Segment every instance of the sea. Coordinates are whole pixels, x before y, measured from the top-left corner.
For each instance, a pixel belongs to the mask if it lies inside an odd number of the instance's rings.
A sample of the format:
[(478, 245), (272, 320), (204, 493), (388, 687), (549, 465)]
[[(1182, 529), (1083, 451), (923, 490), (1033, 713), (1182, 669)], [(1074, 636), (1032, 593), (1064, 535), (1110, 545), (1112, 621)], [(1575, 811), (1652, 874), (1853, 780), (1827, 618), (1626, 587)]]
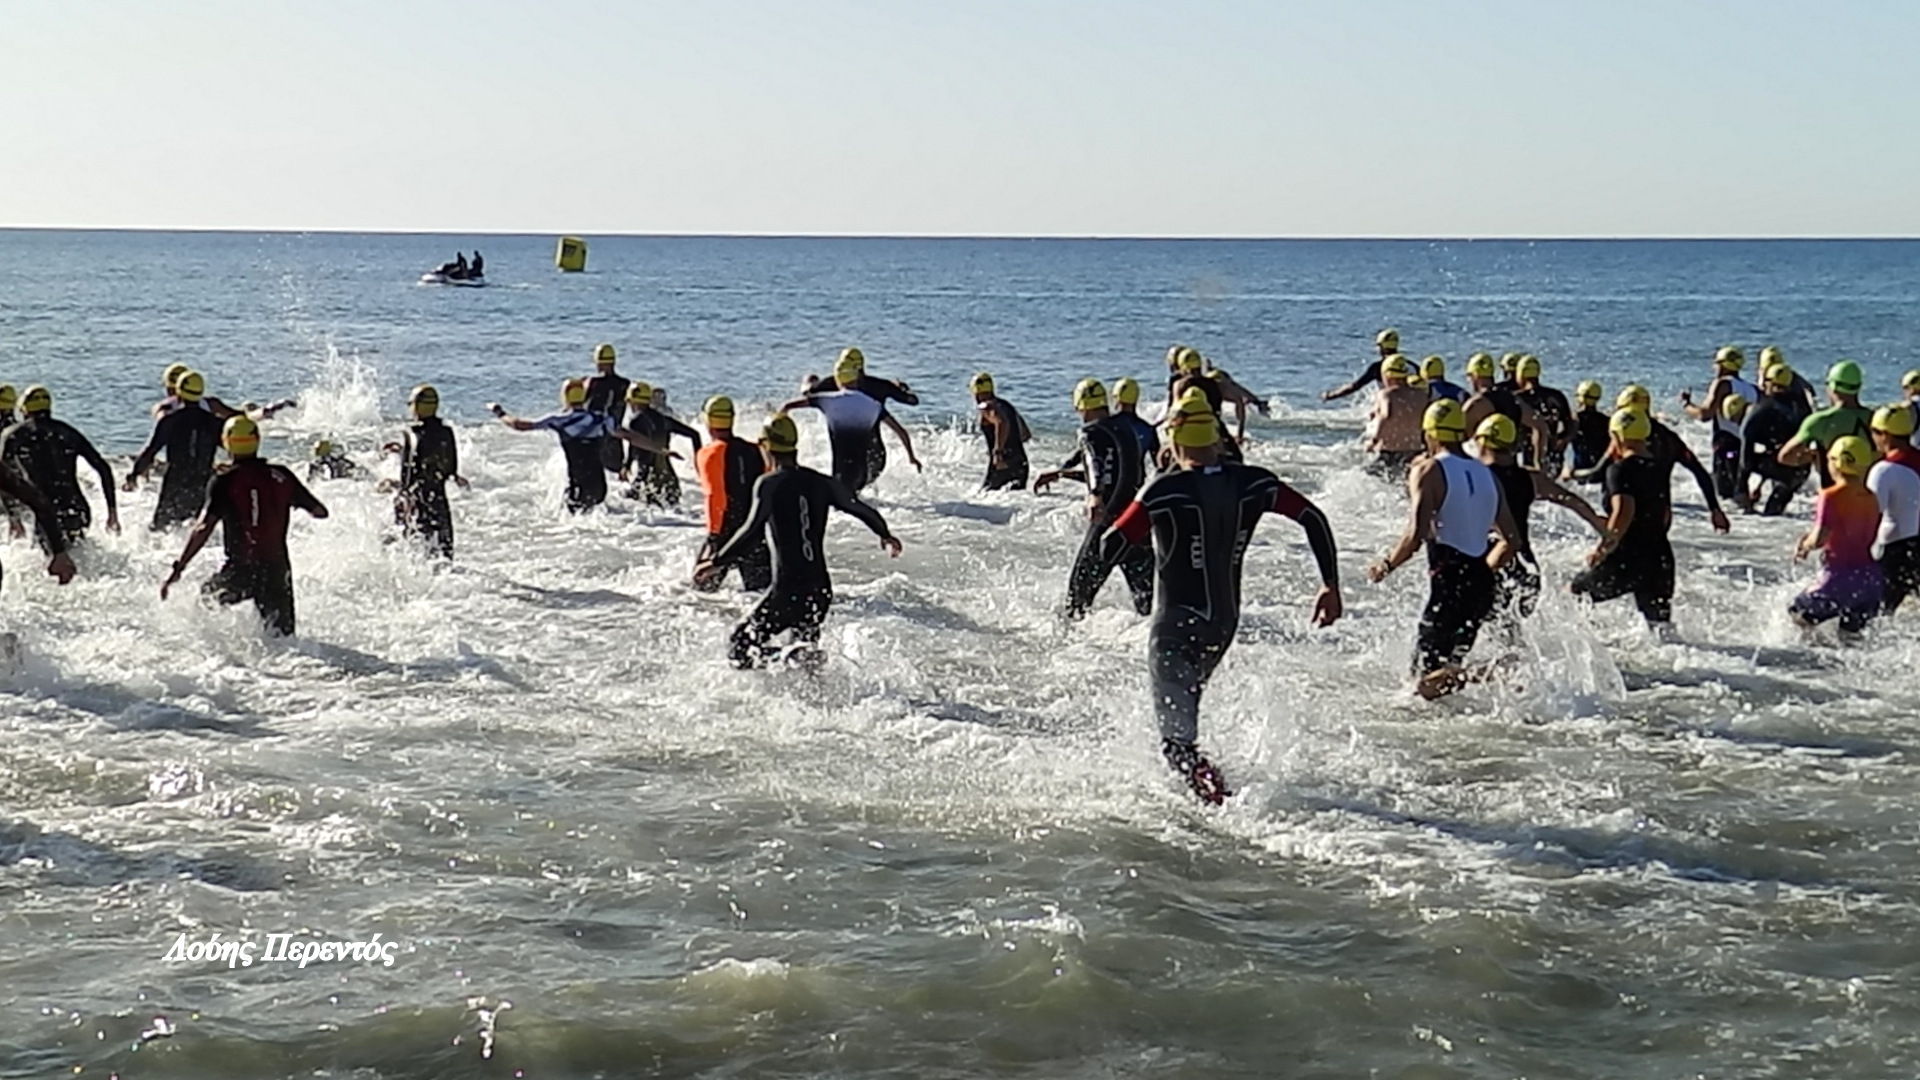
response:
[[(1651, 634), (1627, 601), (1588, 607), (1565, 593), (1592, 539), (1571, 512), (1534, 510), (1547, 593), (1521, 635), (1481, 643), (1500, 676), (1436, 704), (1415, 698), (1406, 677), (1425, 584), (1416, 565), (1372, 586), (1362, 571), (1406, 526), (1405, 494), (1359, 468), (1367, 393), (1324, 405), (1319, 394), (1361, 371), (1389, 325), (1411, 355), (1535, 352), (1551, 385), (1641, 383), (1701, 450), (1708, 430), (1680, 416), (1676, 393), (1705, 386), (1716, 347), (1777, 345), (1813, 381), (1843, 356), (1864, 365), (1869, 403), (1895, 399), (1920, 331), (1920, 243), (1896, 241), (1259, 241), (595, 237), (584, 274), (554, 269), (554, 236), (0, 230), (0, 382), (41, 385), (121, 472), (147, 436), (164, 366), (186, 362), (228, 403), (298, 401), (266, 424), (267, 456), (301, 468), (317, 439), (341, 444), (369, 475), (312, 485), (333, 513), (292, 528), (300, 635), (268, 638), (251, 612), (197, 601), (217, 546), (166, 602), (158, 590), (185, 537), (148, 532), (152, 487), (120, 496), (124, 530), (87, 539), (74, 583), (58, 587), (24, 538), (5, 545), (0, 625), (15, 641), (0, 677), (0, 1078), (1261, 1077), (1388, 1080), (1920, 1076), (1920, 615), (1901, 611), (1853, 642), (1795, 627), (1785, 608), (1817, 571), (1791, 557), (1811, 502), (1713, 534), (1692, 481), (1676, 473), (1677, 618), (1671, 635)], [(1308, 625), (1317, 575), (1300, 529), (1273, 517), (1249, 547), (1242, 630), (1202, 703), (1201, 740), (1237, 793), (1218, 809), (1200, 805), (1163, 765), (1145, 683), (1146, 629), (1114, 581), (1083, 623), (1058, 615), (1084, 519), (1076, 490), (986, 493), (967, 379), (985, 370), (1031, 423), (1041, 465), (1072, 449), (1074, 381), (1135, 376), (1157, 408), (1169, 344), (1192, 344), (1272, 404), (1249, 424), (1249, 455), (1325, 508), (1338, 541), (1346, 616), (1325, 631)], [(870, 496), (905, 545), (894, 560), (850, 517), (829, 524), (836, 597), (819, 669), (732, 670), (725, 641), (756, 597), (688, 585), (704, 530), (690, 471), (682, 508), (651, 508), (617, 493), (600, 512), (566, 515), (556, 442), (490, 421), (486, 402), (538, 417), (604, 341), (688, 419), (707, 394), (732, 394), (746, 433), (849, 344), (922, 398), (898, 413), (925, 466), (894, 460)], [(437, 386), (472, 489), (453, 493), (458, 556), (441, 566), (395, 538), (389, 479), (408, 387)], [(486, 288), (422, 286), (420, 273), (476, 247), (486, 256)], [(803, 462), (827, 462), (818, 419), (801, 414)]]

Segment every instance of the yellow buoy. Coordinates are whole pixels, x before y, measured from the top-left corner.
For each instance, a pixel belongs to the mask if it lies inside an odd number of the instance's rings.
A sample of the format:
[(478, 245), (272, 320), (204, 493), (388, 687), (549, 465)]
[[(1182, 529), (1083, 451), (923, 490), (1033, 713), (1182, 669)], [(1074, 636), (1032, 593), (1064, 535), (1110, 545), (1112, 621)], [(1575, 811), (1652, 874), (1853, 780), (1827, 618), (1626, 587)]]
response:
[(559, 238), (555, 256), (555, 264), (561, 271), (574, 272), (584, 271), (587, 257), (587, 244), (582, 238), (567, 236)]

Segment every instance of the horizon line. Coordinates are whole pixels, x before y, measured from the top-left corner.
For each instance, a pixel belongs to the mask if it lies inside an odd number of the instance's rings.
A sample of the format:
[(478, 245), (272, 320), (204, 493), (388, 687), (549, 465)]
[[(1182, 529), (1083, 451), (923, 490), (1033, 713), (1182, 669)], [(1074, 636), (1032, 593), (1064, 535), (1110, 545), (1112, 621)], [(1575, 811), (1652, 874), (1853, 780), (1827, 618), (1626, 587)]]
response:
[(1278, 242), (1287, 241), (1441, 242), (1599, 242), (1622, 241), (1687, 242), (1733, 242), (1920, 241), (1920, 234), (1501, 234), (1243, 234), (1017, 233), (799, 232), (608, 231), (400, 229), (336, 227), (280, 227), (214, 226), (192, 227), (167, 226), (0, 224), (0, 232), (106, 232), (283, 235), (344, 235), (519, 238), (575, 236), (588, 239), (744, 239), (915, 240), (1210, 241)]

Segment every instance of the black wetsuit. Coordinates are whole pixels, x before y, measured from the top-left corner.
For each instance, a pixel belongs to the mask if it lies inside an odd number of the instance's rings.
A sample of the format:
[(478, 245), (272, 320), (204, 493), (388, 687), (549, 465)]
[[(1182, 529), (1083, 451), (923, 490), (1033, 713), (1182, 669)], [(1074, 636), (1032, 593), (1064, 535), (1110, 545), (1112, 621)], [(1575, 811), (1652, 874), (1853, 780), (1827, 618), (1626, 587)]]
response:
[(1574, 478), (1584, 482), (1599, 483), (1604, 479), (1599, 470), (1611, 443), (1610, 418), (1598, 409), (1584, 408), (1575, 414), (1573, 435), (1570, 445)]
[[(724, 547), (748, 520), (755, 484), (766, 468), (761, 450), (752, 443), (723, 432), (696, 453), (696, 471), (705, 490), (708, 534), (699, 559), (709, 559)], [(754, 540), (735, 562), (740, 571), (743, 587), (750, 591), (764, 591), (771, 585), (772, 573), (769, 551), (763, 537)], [(716, 577), (710, 584), (695, 587), (708, 591), (719, 588), (721, 577)]]
[[(1335, 400), (1343, 398), (1372, 384), (1382, 382), (1382, 372), (1384, 357), (1378, 357), (1371, 361), (1361, 374), (1345, 386), (1329, 393), (1325, 400)], [(1170, 397), (1170, 401), (1178, 399)]]
[(1601, 602), (1632, 593), (1640, 611), (1649, 623), (1665, 623), (1671, 621), (1671, 603), (1675, 587), (1675, 561), (1669, 538), (1671, 515), (1671, 461), (1662, 461), (1643, 453), (1612, 462), (1606, 470), (1605, 493), (1610, 514), (1615, 498), (1625, 496), (1634, 499), (1634, 517), (1618, 546), (1598, 564), (1577, 576), (1570, 585), (1574, 593)]
[[(980, 432), (985, 440), (988, 453), (988, 467), (983, 483), (983, 489), (989, 491), (1005, 489), (1022, 490), (1028, 485), (1030, 466), (1025, 447), (1029, 429), (1012, 404), (996, 396), (977, 404)], [(1004, 448), (996, 454), (996, 428), (1006, 432)]]
[(1546, 451), (1547, 459), (1543, 462), (1533, 462), (1532, 440), (1522, 440), (1519, 448), (1521, 462), (1535, 465), (1550, 476), (1558, 476), (1564, 463), (1566, 448), (1574, 432), (1573, 419), (1574, 411), (1566, 396), (1560, 390), (1535, 383), (1534, 388), (1517, 390), (1515, 397), (1534, 411), (1547, 427)]
[(324, 507), (288, 468), (251, 457), (241, 459), (207, 483), (205, 505), (221, 521), (226, 561), (202, 589), (225, 605), (251, 599), (271, 632), (289, 636), (296, 630), (292, 570), (286, 542), (291, 510), (296, 507), (315, 514), (325, 514)]
[[(626, 462), (631, 483), (627, 496), (644, 500), (655, 506), (679, 506), (682, 485), (667, 453), (628, 445)], [(697, 451), (701, 444), (701, 436), (694, 428), (654, 408), (635, 408), (626, 420), (628, 429), (652, 440), (664, 449), (673, 435), (689, 439)]]
[(1305, 529), (1324, 583), (1338, 584), (1334, 539), (1323, 513), (1266, 469), (1233, 463), (1223, 464), (1165, 474), (1148, 483), (1103, 538), (1102, 558), (1109, 568), (1132, 546), (1151, 540), (1156, 556), (1156, 593), (1149, 639), (1149, 663), (1156, 711), (1166, 753), (1172, 759), (1191, 750), (1197, 737), (1197, 717), (1201, 692), (1235, 636), (1239, 622), (1244, 551), (1261, 516), (1270, 512), (1296, 519)]
[(360, 472), (359, 466), (343, 455), (336, 453), (312, 460), (308, 466), (308, 481), (348, 479), (358, 476)]
[(1742, 428), (1742, 445), (1737, 492), (1747, 496), (1753, 476), (1772, 486), (1761, 512), (1768, 516), (1780, 516), (1811, 475), (1811, 466), (1788, 466), (1780, 464), (1777, 457), (1780, 450), (1795, 437), (1810, 411), (1802, 394), (1789, 388), (1781, 392), (1764, 394), (1750, 409)]
[(533, 422), (533, 429), (551, 431), (558, 435), (569, 477), (564, 501), (569, 512), (579, 513), (604, 503), (607, 493), (606, 475), (600, 456), (600, 447), (615, 425), (608, 416), (582, 408), (548, 416)]
[[(1663, 464), (1662, 476), (1667, 480), (1670, 488), (1672, 471), (1678, 465), (1694, 478), (1703, 498), (1710, 510), (1719, 510), (1720, 506), (1712, 475), (1679, 434), (1658, 419), (1653, 419), (1652, 433), (1647, 443), (1647, 454)], [(1672, 515), (1670, 492), (1666, 501), (1668, 518)]]
[[(631, 380), (610, 371), (588, 377), (586, 381), (587, 391), (586, 406), (587, 410), (608, 416), (617, 428), (625, 423), (628, 408), (626, 398)], [(600, 454), (604, 469), (609, 472), (620, 472), (625, 454), (625, 447), (620, 439), (609, 435), (600, 443)]]
[(400, 488), (396, 498), (396, 512), (405, 534), (418, 538), (450, 560), (454, 550), (454, 528), (445, 484), (459, 472), (458, 450), (453, 430), (438, 417), (419, 419), (405, 434), (402, 446)]
[(104, 498), (110, 511), (114, 510), (116, 497), (111, 469), (85, 435), (63, 421), (42, 414), (29, 414), (27, 418), (9, 427), (0, 438), (0, 455), (46, 498), (54, 509), (58, 529), (68, 543), (80, 539), (93, 521), (91, 507), (76, 477), (76, 462), (84, 458), (101, 477)]
[[(1122, 513), (1145, 482), (1151, 451), (1141, 443), (1141, 430), (1152, 431), (1129, 414), (1115, 413), (1081, 427), (1078, 448), (1061, 466), (1063, 476), (1084, 480), (1097, 506), (1069, 574), (1066, 614), (1069, 618), (1081, 618), (1092, 605), (1111, 568), (1102, 558), (1102, 541), (1109, 527)], [(1131, 547), (1120, 563), (1136, 611), (1142, 615), (1150, 613), (1153, 597), (1153, 554), (1149, 545)]]
[(1494, 385), (1483, 391), (1477, 392), (1476, 396), (1485, 398), (1495, 413), (1506, 417), (1512, 421), (1521, 436), (1521, 444), (1530, 446), (1531, 442), (1523, 422), (1524, 411), (1521, 400), (1509, 386), (1503, 383)]
[[(864, 470), (856, 472), (850, 464), (844, 471), (839, 463), (840, 451), (836, 443), (834, 475), (847, 483), (857, 492), (872, 483), (884, 470), (889, 458), (877, 424), (861, 451), (865, 456)], [(884, 406), (889, 402), (897, 402), (904, 405), (917, 406), (921, 400), (902, 383), (863, 373), (849, 388), (866, 395)], [(805, 392), (807, 396), (841, 389), (832, 377), (814, 380)]]
[(736, 667), (748, 668), (766, 660), (775, 651), (767, 644), (774, 636), (790, 630), (801, 643), (816, 643), (833, 596), (823, 547), (828, 510), (835, 507), (855, 517), (884, 540), (892, 536), (880, 514), (838, 480), (802, 466), (788, 465), (760, 477), (754, 485), (751, 509), (744, 525), (713, 557), (713, 566), (721, 570), (743, 559), (756, 544), (768, 539), (772, 550), (773, 578), (769, 591), (731, 635), (730, 658)]
[(1512, 557), (1495, 574), (1495, 612), (1512, 622), (1533, 615), (1541, 589), (1541, 576), (1530, 543), (1530, 510), (1536, 496), (1533, 470), (1517, 464), (1487, 466), (1500, 485), (1514, 525), (1514, 535), (1511, 540)]
[(192, 520), (199, 515), (219, 447), (223, 421), (201, 403), (194, 403), (172, 410), (158, 420), (149, 441), (133, 462), (130, 474), (136, 478), (146, 473), (158, 453), (165, 450), (168, 466), (163, 476), (151, 527), (155, 530), (166, 529)]
[(47, 497), (10, 464), (0, 460), (0, 497), (10, 504), (18, 504), (33, 513), (41, 547), (50, 556), (64, 553), (68, 547), (65, 531), (60, 527), (58, 510)]

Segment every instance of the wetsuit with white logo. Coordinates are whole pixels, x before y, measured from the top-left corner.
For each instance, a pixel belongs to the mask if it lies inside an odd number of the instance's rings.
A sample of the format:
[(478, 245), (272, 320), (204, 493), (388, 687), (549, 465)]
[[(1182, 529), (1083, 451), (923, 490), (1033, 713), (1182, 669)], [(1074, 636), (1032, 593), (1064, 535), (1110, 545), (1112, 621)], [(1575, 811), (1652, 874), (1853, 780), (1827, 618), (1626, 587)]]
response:
[(150, 441), (134, 460), (130, 475), (136, 478), (146, 473), (159, 453), (165, 451), (168, 467), (163, 476), (151, 527), (160, 530), (193, 520), (200, 512), (219, 446), (223, 421), (201, 403), (182, 404), (157, 420)]
[(1495, 602), (1495, 579), (1485, 557), (1491, 545), (1490, 537), (1501, 503), (1501, 483), (1488, 466), (1445, 449), (1433, 459), (1441, 471), (1446, 489), (1426, 544), (1429, 568), (1429, 595), (1416, 634), (1415, 673), (1423, 675), (1460, 664), (1472, 648)]
[(532, 422), (532, 429), (554, 432), (558, 436), (568, 473), (565, 503), (569, 512), (579, 513), (604, 503), (607, 495), (606, 475), (600, 452), (602, 441), (616, 428), (611, 417), (581, 408), (547, 416)]
[[(1121, 515), (1145, 481), (1149, 452), (1140, 442), (1142, 427), (1130, 414), (1113, 414), (1083, 426), (1079, 434), (1079, 448), (1061, 466), (1062, 475), (1086, 480), (1094, 507), (1088, 527), (1069, 574), (1066, 613), (1069, 618), (1081, 618), (1090, 607), (1111, 570), (1101, 557), (1102, 541), (1110, 525)], [(1149, 546), (1131, 547), (1120, 563), (1136, 611), (1142, 615), (1150, 613), (1153, 597), (1153, 554)]]

